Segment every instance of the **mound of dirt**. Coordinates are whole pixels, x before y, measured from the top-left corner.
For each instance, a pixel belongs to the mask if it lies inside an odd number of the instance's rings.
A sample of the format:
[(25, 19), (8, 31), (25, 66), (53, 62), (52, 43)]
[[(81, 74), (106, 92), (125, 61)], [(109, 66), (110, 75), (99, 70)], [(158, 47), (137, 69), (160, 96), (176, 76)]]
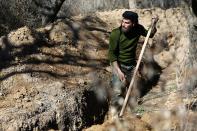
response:
[(87, 129), (84, 129), (84, 131), (102, 131), (113, 130), (120, 131), (125, 130), (142, 131), (151, 131), (151, 129), (152, 129), (150, 125), (143, 121), (138, 118), (135, 117), (131, 115), (127, 114), (127, 116), (121, 119), (111, 119), (111, 118), (101, 125), (95, 125)]
[[(0, 100), (0, 111), (1, 109), (0, 126), (0, 130), (46, 130), (50, 129), (69, 130), (79, 130), (90, 125), (103, 122), (105, 114), (108, 109), (107, 94), (104, 94), (108, 84), (99, 81), (109, 79), (109, 74), (105, 71), (103, 66), (106, 64), (106, 60), (101, 58), (105, 55), (96, 50), (104, 48), (95, 41), (87, 45), (84, 40), (79, 40), (78, 45), (75, 45), (79, 38), (77, 38), (73, 31), (76, 27), (71, 27), (70, 23), (62, 22), (57, 22), (44, 28), (34, 30), (27, 27), (23, 27), (11, 32), (6, 36), (1, 37), (1, 52), (6, 57), (2, 57), (1, 62), (1, 73), (0, 77), (1, 81)], [(86, 30), (82, 32), (84, 39), (90, 38), (94, 40), (97, 36)], [(98, 97), (95, 87), (100, 88), (103, 95)], [(97, 55), (89, 55), (89, 49), (97, 52)]]

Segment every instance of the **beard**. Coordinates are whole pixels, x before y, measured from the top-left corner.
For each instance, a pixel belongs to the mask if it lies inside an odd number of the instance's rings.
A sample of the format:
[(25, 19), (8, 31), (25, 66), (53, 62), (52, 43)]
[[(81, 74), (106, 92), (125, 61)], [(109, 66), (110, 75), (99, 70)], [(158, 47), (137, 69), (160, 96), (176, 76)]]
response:
[(121, 31), (124, 33), (126, 33), (130, 32), (132, 27), (124, 28), (126, 27), (121, 27)]

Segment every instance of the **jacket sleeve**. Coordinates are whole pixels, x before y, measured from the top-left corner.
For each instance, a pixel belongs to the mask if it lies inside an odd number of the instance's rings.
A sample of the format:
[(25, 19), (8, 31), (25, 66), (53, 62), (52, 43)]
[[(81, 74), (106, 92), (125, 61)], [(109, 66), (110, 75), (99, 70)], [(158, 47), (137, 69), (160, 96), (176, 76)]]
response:
[(119, 36), (120, 38), (118, 31), (113, 30), (110, 35), (109, 44), (108, 56), (110, 63), (111, 63), (118, 60), (118, 46)]
[[(145, 29), (144, 26), (140, 25), (140, 31), (142, 36), (146, 37), (146, 36), (148, 32), (149, 31)], [(153, 38), (154, 35), (157, 31), (158, 30), (154, 27), (151, 32), (150, 37), (151, 38)]]
[(139, 24), (140, 35), (144, 36), (145, 38), (146, 36), (148, 32), (149, 31), (145, 29), (144, 26), (140, 25)]

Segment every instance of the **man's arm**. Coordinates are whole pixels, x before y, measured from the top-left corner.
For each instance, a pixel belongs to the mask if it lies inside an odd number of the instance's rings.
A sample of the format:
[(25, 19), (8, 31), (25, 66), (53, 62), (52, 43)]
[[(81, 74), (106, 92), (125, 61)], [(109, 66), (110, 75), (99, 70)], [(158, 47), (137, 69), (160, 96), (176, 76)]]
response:
[(119, 66), (117, 61), (118, 59), (118, 52), (119, 54), (118, 46), (119, 36), (120, 38), (119, 34), (121, 34), (116, 31), (118, 30), (113, 30), (110, 36), (109, 43), (109, 49), (108, 54), (109, 60), (111, 64), (113, 72), (118, 76), (121, 81), (124, 81), (125, 80), (125, 76), (123, 72), (121, 70)]
[[(151, 25), (153, 26), (152, 29), (150, 36), (150, 38), (154, 38), (153, 37), (157, 31), (156, 26), (156, 24), (158, 20), (158, 16), (156, 16), (152, 18), (152, 24)], [(149, 31), (145, 29), (144, 26), (140, 25), (140, 34), (145, 37), (146, 37), (146, 36), (148, 32)]]
[(118, 38), (119, 38), (118, 34), (116, 30), (113, 30), (110, 35), (109, 42), (108, 57), (108, 58), (111, 64), (113, 61), (117, 61), (118, 59)]
[(152, 20), (152, 27), (153, 25), (152, 30), (150, 36), (150, 38), (154, 38), (153, 37), (157, 31), (156, 26), (157, 23), (159, 19), (159, 17), (157, 15), (153, 17)]
[(156, 32), (157, 32), (156, 25), (155, 23), (152, 28), (151, 35), (150, 33), (150, 38), (153, 38)]

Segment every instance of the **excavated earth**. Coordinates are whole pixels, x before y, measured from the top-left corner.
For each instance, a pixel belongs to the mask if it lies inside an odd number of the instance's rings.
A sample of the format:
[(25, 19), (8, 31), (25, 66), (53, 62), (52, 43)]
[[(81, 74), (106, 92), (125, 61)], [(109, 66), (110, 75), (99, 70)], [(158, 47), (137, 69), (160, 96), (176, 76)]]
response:
[[(103, 121), (105, 113), (108, 109), (107, 99), (104, 91), (101, 87), (107, 84), (109, 78), (108, 73), (104, 69), (107, 64), (106, 55), (107, 54), (101, 53), (107, 46), (103, 39), (99, 38), (96, 34), (98, 32), (93, 33), (84, 27), (79, 26), (84, 24), (80, 23), (70, 23), (73, 21), (65, 20), (65, 22), (57, 22), (46, 27), (35, 30), (25, 27), (21, 28), (1, 37), (1, 78), (0, 113), (0, 129), (5, 131), (10, 130), (46, 130), (50, 129), (71, 130), (79, 130), (94, 123), (99, 123)], [(100, 92), (104, 95), (97, 96), (93, 88), (100, 88)], [(108, 33), (100, 33), (102, 37), (107, 39)], [(82, 30), (79, 37), (79, 32), (77, 32), (79, 27), (83, 29)], [(96, 43), (104, 42), (100, 44)]]
[[(147, 28), (150, 24), (152, 15), (158, 14), (160, 18), (157, 27), (158, 31), (154, 38), (150, 40), (143, 59), (143, 63), (136, 81), (136, 87), (131, 94), (135, 96), (138, 100), (134, 102), (133, 106), (130, 111), (126, 112), (122, 119), (112, 119), (109, 111), (111, 70), (107, 58), (108, 41), (110, 32), (112, 29), (119, 26), (121, 21), (121, 15), (126, 9), (103, 12), (97, 12), (93, 15), (87, 16), (77, 16), (70, 19), (59, 20), (42, 28), (34, 29), (26, 26), (13, 31), (6, 35), (0, 38), (0, 45), (1, 49), (0, 54), (0, 66), (1, 70), (0, 75), (0, 130), (4, 131), (31, 130), (86, 130), (90, 131), (103, 130), (135, 130), (139, 131), (150, 130), (178, 130), (189, 129), (193, 130), (196, 128), (195, 121), (197, 117), (195, 110), (195, 106), (190, 106), (195, 100), (193, 96), (190, 100), (183, 97), (182, 92), (177, 85), (176, 73), (177, 65), (176, 61), (181, 59), (185, 53), (183, 49), (187, 48), (187, 44), (189, 40), (188, 31), (188, 25), (183, 8), (175, 8), (164, 10), (157, 8), (145, 9), (133, 10), (139, 13), (139, 22)], [(139, 41), (138, 54), (141, 48), (144, 38)], [(187, 124), (182, 121), (187, 120)], [(185, 108), (187, 106), (194, 108)]]

